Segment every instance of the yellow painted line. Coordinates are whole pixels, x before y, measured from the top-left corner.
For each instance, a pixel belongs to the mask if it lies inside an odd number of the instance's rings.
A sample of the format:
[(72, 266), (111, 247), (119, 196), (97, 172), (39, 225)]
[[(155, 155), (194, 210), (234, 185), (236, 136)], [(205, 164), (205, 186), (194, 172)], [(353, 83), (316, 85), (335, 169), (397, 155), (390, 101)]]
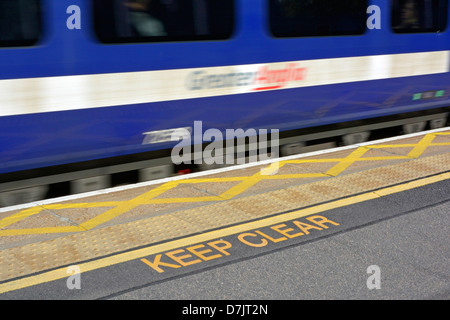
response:
[(445, 180), (450, 178), (450, 172), (447, 173), (422, 179), (409, 182), (403, 184), (382, 189), (373, 192), (375, 193), (381, 197), (401, 192), (405, 190), (408, 190), (420, 187), (426, 185)]
[(182, 203), (187, 202), (185, 203), (194, 202), (215, 202), (225, 200), (219, 196), (206, 196), (204, 197), (199, 197), (179, 198), (169, 198), (153, 199), (144, 204), (159, 204), (178, 203)]
[(344, 160), (346, 158), (325, 158), (321, 159), (308, 159), (290, 160), (286, 160), (283, 162), (296, 164), (311, 163), (324, 163), (339, 162)]
[(47, 204), (42, 206), (43, 209), (52, 210), (72, 209), (81, 208), (88, 208), (109, 207), (114, 207), (119, 205), (123, 202), (119, 201), (109, 201), (107, 202), (101, 202), (83, 203), (79, 203), (57, 204)]
[(195, 179), (195, 178), (184, 180), (180, 180), (179, 183), (186, 184), (208, 183), (217, 182), (238, 182), (248, 178), (248, 176), (244, 176), (238, 177), (240, 176), (236, 177), (227, 177), (215, 178), (211, 178)]
[[(375, 145), (365, 146), (368, 148), (375, 149), (394, 148), (406, 148), (415, 147), (418, 145), (416, 144), (394, 144), (390, 145)], [(432, 143), (428, 145), (430, 146), (450, 146), (450, 143), (446, 142), (442, 142), (444, 143)]]
[(19, 221), (26, 218), (39, 213), (43, 210), (41, 207), (33, 207), (28, 209), (27, 209), (12, 215), (4, 218), (5, 219), (0, 220), (0, 229), (6, 227)]
[(262, 180), (262, 175), (261, 177), (260, 171), (252, 176), (247, 178), (237, 185), (233, 187), (221, 194), (221, 197), (225, 199), (230, 199), (243, 192), (248, 189)]
[(278, 161), (280, 162), (275, 162), (264, 168), (260, 170), (261, 175), (265, 177), (274, 175), (278, 173), (279, 169), (285, 165), (287, 163), (283, 161)]
[(150, 200), (164, 193), (169, 190), (178, 186), (179, 182), (177, 181), (171, 181), (147, 192), (131, 200), (120, 203), (119, 205), (81, 224), (80, 223), (80, 227), (87, 229), (91, 229), (98, 225), (106, 222), (113, 219), (118, 216), (133, 209), (142, 204), (146, 203)]
[(411, 158), (407, 156), (390, 156), (388, 157), (373, 157), (361, 158), (357, 160), (358, 162), (363, 161), (378, 161), (395, 160), (410, 160)]
[[(86, 272), (141, 258), (155, 254), (223, 237), (243, 232), (250, 230), (262, 228), (287, 221), (338, 208), (343, 207), (373, 199), (379, 198), (389, 194), (397, 193), (415, 188), (450, 179), (450, 172), (402, 184), (397, 186), (389, 187), (339, 200), (333, 201), (328, 203), (294, 211), (263, 219), (196, 235), (144, 248), (123, 253), (89, 262), (83, 263), (77, 265), (82, 272)], [(68, 277), (67, 268), (60, 268), (48, 272), (0, 284), (0, 294)]]
[(337, 176), (338, 175), (345, 170), (354, 163), (354, 162), (359, 160), (366, 152), (370, 150), (370, 149), (364, 147), (360, 147), (355, 150), (349, 155), (340, 162), (327, 171), (326, 174), (333, 176)]
[(431, 135), (425, 135), (417, 145), (411, 151), (408, 155), (408, 157), (415, 158), (419, 158), (422, 153), (426, 150), (433, 141), (435, 138), (435, 136), (430, 134)]
[(444, 143), (433, 143), (429, 145), (431, 146), (450, 146), (450, 143), (446, 142), (442, 142)]
[(265, 180), (269, 180), (286, 179), (290, 179), (307, 178), (326, 177), (330, 177), (329, 175), (321, 173), (305, 173), (301, 174), (292, 174), (282, 175), (264, 176), (263, 179)]

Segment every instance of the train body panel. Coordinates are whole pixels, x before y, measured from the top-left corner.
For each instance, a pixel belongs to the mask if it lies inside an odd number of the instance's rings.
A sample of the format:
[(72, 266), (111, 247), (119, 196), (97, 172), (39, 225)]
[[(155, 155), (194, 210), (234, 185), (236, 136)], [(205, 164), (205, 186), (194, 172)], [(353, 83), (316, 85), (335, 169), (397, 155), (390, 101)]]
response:
[[(396, 34), (390, 29), (390, 1), (373, 1), (380, 9), (381, 29), (366, 30), (363, 35), (322, 37), (276, 38), (270, 34), (268, 23), (268, 0), (234, 1), (234, 24), (232, 36), (223, 40), (153, 42), (149, 43), (101, 43), (96, 37), (92, 1), (41, 0), (42, 36), (36, 46), (0, 48), (0, 129), (0, 174), (91, 160), (172, 148), (175, 143), (145, 143), (145, 133), (161, 130), (192, 127), (195, 121), (202, 121), (204, 130), (214, 128), (221, 130), (243, 128), (279, 129), (283, 131), (327, 125), (450, 106), (450, 77), (449, 68), (450, 36), (448, 31), (436, 33)], [(69, 29), (66, 24), (71, 14), (66, 8), (76, 4), (81, 10), (81, 29)]]

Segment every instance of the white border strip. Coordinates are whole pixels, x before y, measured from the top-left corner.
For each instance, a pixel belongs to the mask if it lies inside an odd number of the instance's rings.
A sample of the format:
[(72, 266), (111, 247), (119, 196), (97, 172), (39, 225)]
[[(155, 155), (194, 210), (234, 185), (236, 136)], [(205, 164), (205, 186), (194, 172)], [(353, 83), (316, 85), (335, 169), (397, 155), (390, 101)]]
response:
[(195, 173), (149, 181), (130, 185), (116, 187), (95, 191), (80, 194), (72, 195), (46, 200), (25, 204), (1, 208), (0, 209), (0, 213), (2, 213), (17, 210), (23, 210), (32, 207), (58, 203), (66, 201), (76, 200), (89, 197), (134, 189), (136, 188), (145, 187), (157, 184), (161, 184), (173, 181), (184, 180), (195, 178), (237, 170), (239, 170), (283, 161), (292, 160), (313, 156), (320, 155), (357, 148), (369, 145), (382, 144), (388, 142), (434, 133), (450, 130), (450, 127), (446, 127), (437, 129), (388, 138), (342, 147), (311, 152), (302, 154), (283, 157), (282, 158), (270, 159), (258, 162), (251, 163), (210, 170)]

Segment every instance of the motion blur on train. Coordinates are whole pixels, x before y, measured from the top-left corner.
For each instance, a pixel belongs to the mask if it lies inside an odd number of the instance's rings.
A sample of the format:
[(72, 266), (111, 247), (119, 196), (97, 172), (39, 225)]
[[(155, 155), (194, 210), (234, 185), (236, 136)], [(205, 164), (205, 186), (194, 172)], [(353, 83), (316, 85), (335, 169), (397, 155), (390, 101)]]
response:
[[(272, 155), (283, 156), (363, 142), (368, 140), (448, 126), (450, 105), (450, 34), (448, 30), (449, 0), (49, 0), (0, 0), (0, 207), (132, 183), (142, 182), (227, 165), (198, 160), (196, 151), (189, 155), (191, 161), (175, 164), (171, 158), (175, 146), (174, 133), (187, 131), (192, 149), (203, 148), (214, 139), (201, 135), (211, 128), (224, 134), (231, 129), (244, 135), (230, 138), (251, 140), (251, 136), (263, 130), (278, 130), (277, 142), (265, 150)], [(233, 158), (236, 150), (216, 148), (216, 155)]]

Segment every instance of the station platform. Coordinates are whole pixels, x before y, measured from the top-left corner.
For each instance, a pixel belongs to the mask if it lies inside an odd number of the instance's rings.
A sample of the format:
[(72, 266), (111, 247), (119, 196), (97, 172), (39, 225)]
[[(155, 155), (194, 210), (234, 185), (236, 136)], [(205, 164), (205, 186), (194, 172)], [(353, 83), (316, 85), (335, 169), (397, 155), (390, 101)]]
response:
[[(67, 266), (78, 265), (84, 273), (137, 258), (158, 273), (187, 266), (197, 261), (208, 261), (229, 254), (228, 242), (219, 240), (231, 235), (238, 235), (241, 242), (253, 247), (262, 247), (268, 242), (279, 242), (301, 235), (285, 222), (306, 218), (296, 225), (302, 230), (301, 236), (315, 230), (324, 230), (343, 223), (325, 217), (324, 212), (331, 209), (340, 208), (450, 179), (450, 127), (436, 130), (330, 150), (288, 157), (269, 162), (232, 167), (106, 190), (2, 209), (0, 215), (0, 294), (68, 277)], [(160, 253), (171, 251), (173, 260), (162, 262)], [(268, 226), (278, 232), (276, 237), (260, 230)], [(183, 246), (190, 250), (180, 250)], [(150, 256), (154, 259), (143, 259)]]

